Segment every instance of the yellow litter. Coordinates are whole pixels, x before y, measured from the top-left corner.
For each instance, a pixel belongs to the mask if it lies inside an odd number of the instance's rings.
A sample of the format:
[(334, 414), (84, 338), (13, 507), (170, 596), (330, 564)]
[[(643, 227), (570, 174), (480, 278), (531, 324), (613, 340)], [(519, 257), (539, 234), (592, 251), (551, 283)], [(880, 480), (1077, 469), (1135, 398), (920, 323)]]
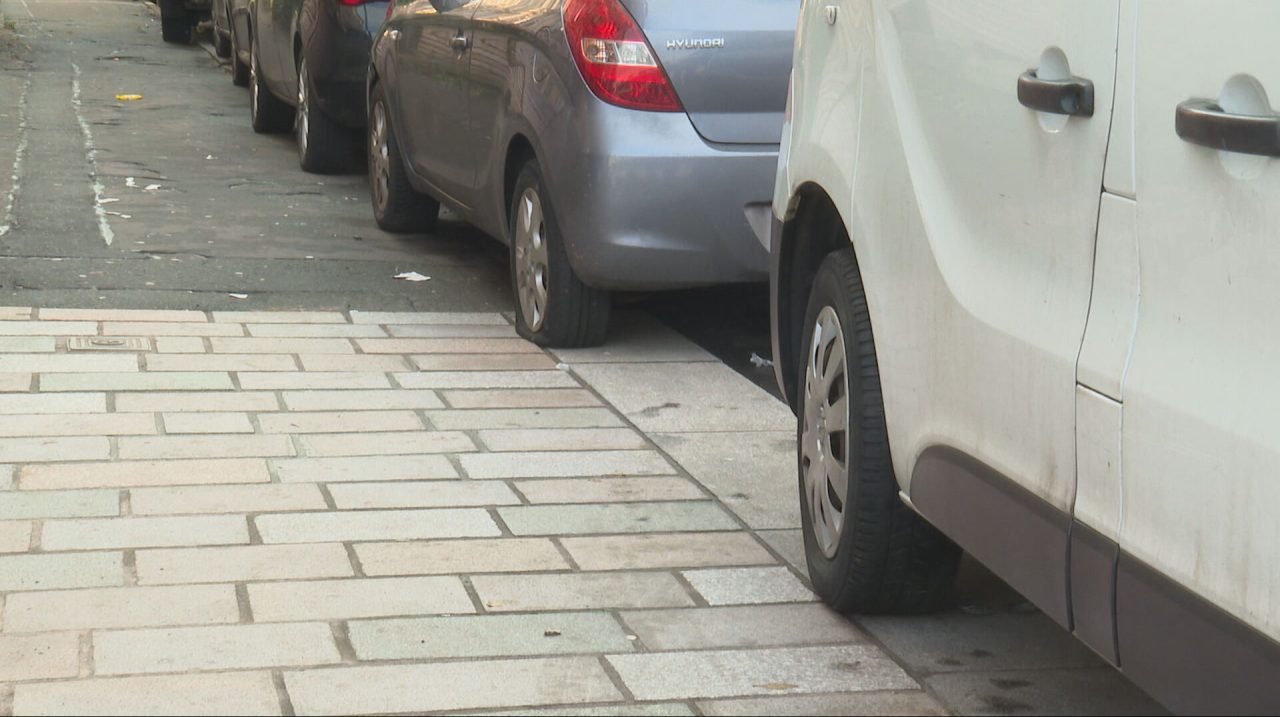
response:
[(134, 101), (138, 101), (143, 99), (143, 95), (139, 94), (116, 94), (116, 99), (123, 102)]

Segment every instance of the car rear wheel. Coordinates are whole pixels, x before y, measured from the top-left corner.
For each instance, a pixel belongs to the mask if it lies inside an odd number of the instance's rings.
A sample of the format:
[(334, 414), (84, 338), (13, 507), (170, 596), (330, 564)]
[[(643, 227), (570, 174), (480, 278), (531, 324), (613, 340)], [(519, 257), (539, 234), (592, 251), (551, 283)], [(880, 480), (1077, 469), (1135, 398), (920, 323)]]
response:
[(368, 139), (368, 170), (374, 214), (377, 224), (385, 231), (396, 233), (426, 232), (434, 228), (439, 212), (439, 202), (417, 192), (409, 182), (390, 119), (384, 91), (381, 85), (375, 85), (369, 98)]
[(298, 102), (295, 118), (295, 135), (298, 146), (300, 166), (306, 172), (325, 174), (341, 172), (347, 168), (354, 150), (352, 133), (334, 122), (313, 102), (313, 89), (306, 59), (302, 57), (299, 64), (298, 89)]
[(162, 38), (165, 42), (189, 44), (192, 38), (192, 33), (196, 24), (195, 18), (189, 14), (183, 4), (183, 0), (160, 0), (159, 4), (161, 19)]
[(585, 285), (570, 265), (551, 202), (536, 160), (529, 160), (517, 178), (510, 215), (509, 242), (512, 283), (516, 296), (516, 327), (521, 336), (540, 345), (556, 347), (585, 347), (600, 345), (606, 338), (610, 308), (610, 294)]
[(799, 483), (803, 533), (810, 578), (818, 594), (837, 611), (877, 614), (918, 614), (940, 609), (949, 594), (961, 554), (957, 546), (902, 503), (892, 464), (872, 328), (858, 267), (851, 251), (838, 251), (826, 257), (817, 274), (806, 313), (802, 361), (798, 361), (800, 397), (797, 425)]
[(267, 87), (260, 70), (258, 43), (255, 37), (251, 42), (251, 55), (249, 84), (251, 108), (251, 121), (254, 131), (258, 133), (281, 133), (289, 130), (293, 122), (293, 109), (271, 93)]

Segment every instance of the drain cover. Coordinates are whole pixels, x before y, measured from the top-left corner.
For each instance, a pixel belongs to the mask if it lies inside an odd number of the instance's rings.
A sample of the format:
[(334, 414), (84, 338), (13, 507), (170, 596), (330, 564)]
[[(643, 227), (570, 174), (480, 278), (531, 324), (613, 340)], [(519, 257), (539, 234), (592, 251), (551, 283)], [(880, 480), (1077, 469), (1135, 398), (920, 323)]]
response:
[(67, 342), (67, 351), (113, 351), (148, 352), (152, 350), (150, 339), (143, 337), (116, 337), (96, 336), (70, 337)]

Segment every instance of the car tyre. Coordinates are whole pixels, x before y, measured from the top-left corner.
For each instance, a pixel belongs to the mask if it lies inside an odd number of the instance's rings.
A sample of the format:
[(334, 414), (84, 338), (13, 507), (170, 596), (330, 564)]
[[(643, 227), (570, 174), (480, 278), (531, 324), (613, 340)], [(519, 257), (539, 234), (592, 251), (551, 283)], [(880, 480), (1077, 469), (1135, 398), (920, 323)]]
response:
[(298, 87), (298, 103), (295, 115), (295, 135), (298, 146), (300, 167), (308, 173), (330, 174), (341, 172), (349, 167), (354, 148), (352, 133), (336, 123), (316, 105), (313, 85), (308, 70), (307, 62), (304, 55), (299, 64)]
[(572, 267), (538, 163), (531, 159), (523, 166), (516, 180), (509, 217), (509, 248), (511, 280), (516, 297), (516, 329), (521, 336), (539, 345), (564, 348), (597, 346), (603, 343), (607, 334), (611, 299), (608, 293), (585, 285)]
[(384, 90), (381, 85), (375, 85), (370, 93), (368, 128), (368, 170), (375, 221), (382, 230), (394, 233), (417, 233), (431, 231), (437, 222), (440, 206), (437, 201), (416, 191), (409, 181), (392, 124)]
[(817, 594), (837, 611), (871, 614), (922, 614), (940, 609), (949, 596), (961, 555), (959, 548), (902, 502), (892, 463), (872, 327), (858, 267), (851, 251), (838, 251), (827, 256), (817, 273), (806, 312), (802, 360), (798, 361), (799, 389), (797, 419), (798, 467), (803, 534), (810, 579)]
[(214, 33), (215, 44), (214, 44), (217, 57), (225, 59), (231, 56), (232, 48), (231, 40), (229, 35), (224, 35), (215, 28)]
[(195, 23), (194, 19), (189, 15), (181, 0), (159, 0), (161, 19), (162, 40), (169, 43), (190, 44)]
[(251, 54), (249, 83), (251, 111), (251, 123), (254, 131), (261, 134), (280, 133), (288, 131), (293, 125), (294, 113), (291, 107), (270, 92), (260, 71), (258, 43), (256, 37), (251, 41), (250, 56)]

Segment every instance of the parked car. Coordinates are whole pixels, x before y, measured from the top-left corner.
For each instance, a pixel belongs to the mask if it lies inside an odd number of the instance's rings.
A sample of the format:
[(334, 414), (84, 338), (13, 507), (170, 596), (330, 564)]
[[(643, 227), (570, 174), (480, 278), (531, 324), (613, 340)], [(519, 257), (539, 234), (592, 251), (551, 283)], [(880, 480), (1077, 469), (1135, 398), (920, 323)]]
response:
[[(386, 15), (387, 3), (356, 0), (248, 0), (247, 22), (243, 28), (234, 22), (232, 36), (238, 73), (242, 62), (248, 73), (242, 78), (249, 84), (252, 126), (257, 133), (278, 133), (295, 130), (301, 167), (307, 172), (330, 173), (346, 170), (357, 156), (366, 117), (365, 84), (372, 40)], [(242, 77), (233, 72), (233, 80)]]
[(239, 24), (238, 37), (248, 37), (248, 0), (212, 0), (211, 10), (215, 50), (218, 57), (232, 59), (233, 80), (238, 85), (243, 86), (247, 85), (248, 74), (247, 53), (243, 62), (240, 58), (237, 33), (234, 29)]
[(176, 43), (191, 43), (195, 29), (199, 23), (209, 18), (211, 4), (211, 0), (157, 0), (161, 18), (162, 38), (165, 42)]
[(771, 270), (774, 348), (779, 381), (797, 414), (801, 505), (809, 572), (817, 592), (838, 610), (876, 613), (923, 612), (941, 606), (963, 547), (1129, 677), (1177, 712), (1252, 714), (1280, 710), (1280, 387), (1272, 359), (1280, 354), (1279, 287), (1280, 121), (1266, 94), (1280, 91), (1280, 65), (1269, 32), (1280, 23), (1280, 5), (1179, 0), (1142, 4), (1089, 0), (905, 3), (809, 2), (801, 20), (775, 196)]
[(767, 279), (767, 257), (752, 226), (767, 233), (769, 199), (781, 127), (799, 0), (739, 0), (731, 13), (714, 4), (671, 0), (513, 0), (506, 2), (428, 0), (395, 5), (375, 43), (370, 78), (369, 160), (374, 212), (380, 227), (390, 231), (424, 231), (433, 225), (441, 202), (484, 231), (509, 244), (519, 334), (542, 345), (579, 346), (598, 344), (605, 338), (612, 290), (650, 290)]

